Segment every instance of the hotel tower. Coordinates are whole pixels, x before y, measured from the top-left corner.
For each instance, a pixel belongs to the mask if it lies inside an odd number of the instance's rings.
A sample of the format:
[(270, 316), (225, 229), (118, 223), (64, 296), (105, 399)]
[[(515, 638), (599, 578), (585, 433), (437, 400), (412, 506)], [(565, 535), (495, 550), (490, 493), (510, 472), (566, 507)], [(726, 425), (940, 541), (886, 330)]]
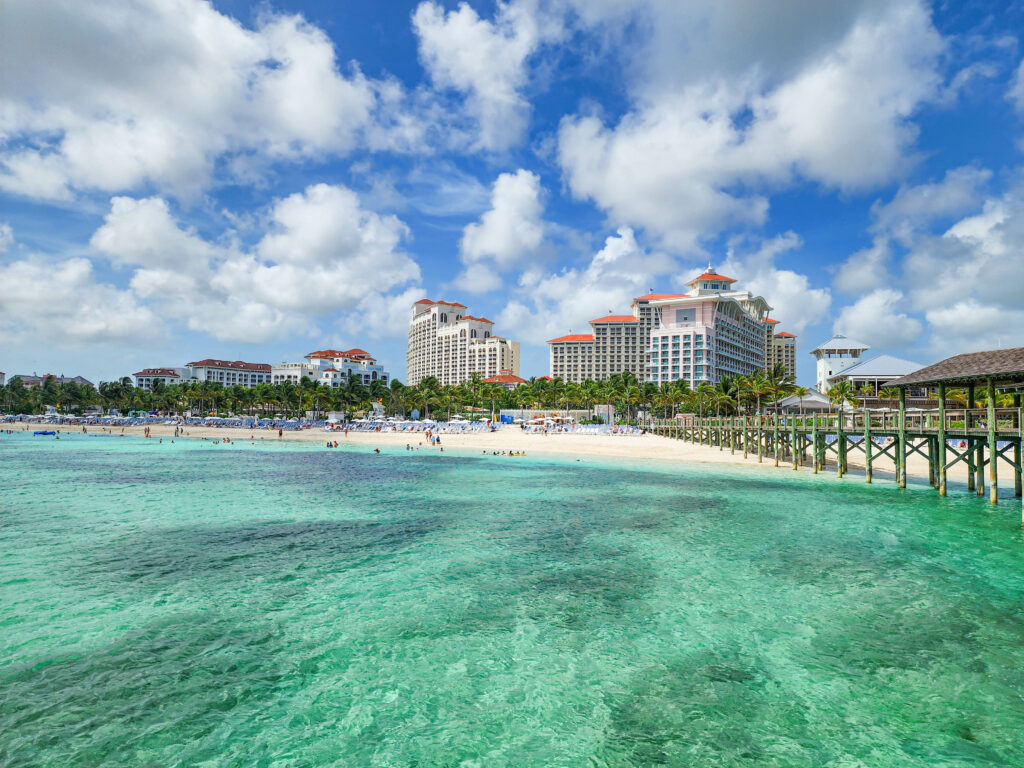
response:
[(413, 386), (428, 376), (435, 376), (442, 385), (456, 385), (471, 379), (473, 373), (479, 373), (484, 379), (502, 374), (518, 376), (520, 369), (520, 344), (493, 334), (493, 322), (485, 318), (469, 315), (467, 306), (460, 303), (422, 299), (414, 304), (408, 332), (407, 365), (407, 384)]

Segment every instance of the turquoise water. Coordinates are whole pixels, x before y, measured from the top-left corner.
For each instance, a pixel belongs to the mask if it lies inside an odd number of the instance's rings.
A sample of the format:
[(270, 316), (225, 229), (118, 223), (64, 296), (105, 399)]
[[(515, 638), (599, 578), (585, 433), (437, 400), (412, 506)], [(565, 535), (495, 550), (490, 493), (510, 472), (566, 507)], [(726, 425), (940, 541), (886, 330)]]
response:
[(1014, 502), (993, 510), (966, 492), (941, 502), (931, 491), (769, 470), (679, 466), (668, 469), (398, 451), (384, 454), (278, 445), (253, 446), (76, 436), (60, 440), (0, 436), (0, 766), (20, 766), (654, 766), (1024, 766), (1024, 543)]

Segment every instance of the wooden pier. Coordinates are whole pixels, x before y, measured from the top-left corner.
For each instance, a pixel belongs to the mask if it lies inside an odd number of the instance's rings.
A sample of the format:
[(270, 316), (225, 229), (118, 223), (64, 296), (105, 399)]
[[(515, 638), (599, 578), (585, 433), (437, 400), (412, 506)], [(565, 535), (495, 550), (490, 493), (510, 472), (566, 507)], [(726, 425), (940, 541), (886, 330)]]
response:
[[(999, 502), (999, 480), (1003, 471), (1012, 472), (1014, 496), (1022, 499), (1022, 449), (1024, 445), (1024, 414), (1021, 407), (1021, 392), (1024, 388), (1024, 348), (959, 355), (890, 383), (900, 389), (899, 410), (870, 410), (847, 407), (842, 412), (825, 414), (786, 414), (698, 416), (683, 414), (672, 420), (653, 421), (651, 429), (658, 434), (757, 458), (759, 463), (769, 460), (777, 467), (784, 461), (797, 471), (802, 467), (817, 474), (832, 466), (838, 478), (847, 474), (851, 455), (863, 455), (865, 481), (870, 484), (878, 461), (891, 461), (899, 489), (907, 486), (907, 459), (918, 454), (928, 465), (928, 480), (940, 496), (947, 496), (949, 470), (961, 463), (967, 469), (966, 489), (980, 496), (986, 495), (993, 506)], [(924, 388), (934, 396), (937, 407), (931, 410), (907, 410), (907, 391)], [(977, 403), (979, 393), (984, 395), (985, 407), (949, 409), (947, 395), (951, 385), (963, 386), (968, 405)], [(998, 394), (1012, 394), (1013, 407), (996, 407)], [(1024, 504), (1022, 500), (1022, 525), (1024, 521)]]

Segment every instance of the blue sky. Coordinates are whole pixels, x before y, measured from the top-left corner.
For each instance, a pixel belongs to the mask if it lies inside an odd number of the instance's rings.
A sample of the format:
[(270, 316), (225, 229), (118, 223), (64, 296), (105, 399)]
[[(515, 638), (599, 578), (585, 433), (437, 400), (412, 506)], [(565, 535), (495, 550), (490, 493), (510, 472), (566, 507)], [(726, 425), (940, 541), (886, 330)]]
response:
[(368, 348), (404, 379), (405, 330), (411, 301), (424, 297), (458, 300), (497, 323), (496, 332), (523, 342), (523, 376), (547, 373), (547, 338), (587, 328), (589, 318), (627, 310), (632, 295), (678, 289), (709, 261), (770, 301), (783, 329), (798, 333), (798, 378), (813, 384), (812, 346), (841, 331), (885, 352), (925, 363), (959, 351), (1024, 344), (1024, 83), (1021, 3), (925, 3), (915, 0), (751, 3), (730, 0), (526, 0), (495, 3), (140, 0), (10, 2), (3, 9), (0, 58), (6, 88), (0, 94), (0, 371), (81, 374), (96, 381), (206, 357), (277, 363), (325, 346)]

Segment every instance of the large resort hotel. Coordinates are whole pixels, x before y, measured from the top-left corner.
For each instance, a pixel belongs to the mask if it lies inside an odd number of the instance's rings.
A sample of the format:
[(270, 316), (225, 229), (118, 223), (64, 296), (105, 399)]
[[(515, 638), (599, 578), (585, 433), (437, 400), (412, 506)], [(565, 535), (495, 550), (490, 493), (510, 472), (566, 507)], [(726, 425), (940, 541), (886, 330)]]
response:
[(428, 376), (434, 376), (442, 385), (451, 386), (470, 380), (475, 372), (485, 379), (498, 376), (520, 376), (520, 343), (493, 334), (493, 322), (485, 318), (470, 315), (467, 306), (460, 303), (423, 299), (414, 303), (408, 334), (407, 367), (407, 385), (414, 386)]
[(640, 379), (660, 384), (683, 379), (693, 388), (703, 381), (715, 383), (725, 374), (749, 374), (777, 362), (785, 363), (788, 371), (795, 374), (795, 335), (775, 332), (776, 321), (766, 316), (770, 308), (765, 298), (734, 289), (735, 279), (720, 275), (709, 265), (707, 271), (688, 282), (689, 294), (650, 294), (633, 299), (631, 315), (610, 315), (590, 321), (591, 333), (571, 334), (549, 340), (551, 376), (574, 382), (606, 379), (613, 375), (628, 371)]

